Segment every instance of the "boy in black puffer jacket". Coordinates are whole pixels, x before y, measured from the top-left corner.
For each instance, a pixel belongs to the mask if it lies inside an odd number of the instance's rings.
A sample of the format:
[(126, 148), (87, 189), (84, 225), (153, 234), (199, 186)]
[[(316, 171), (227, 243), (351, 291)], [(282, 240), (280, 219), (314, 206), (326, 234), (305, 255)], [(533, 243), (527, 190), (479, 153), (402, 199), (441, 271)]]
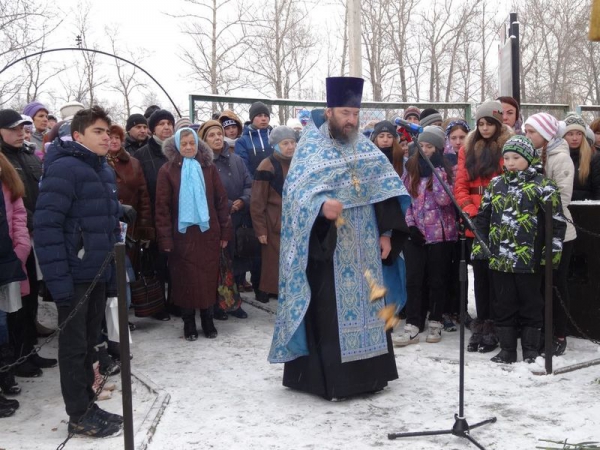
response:
[[(59, 323), (63, 323), (84, 296), (114, 245), (120, 238), (119, 220), (121, 208), (117, 198), (115, 173), (106, 162), (105, 156), (108, 152), (110, 119), (102, 108), (97, 106), (77, 112), (71, 123), (72, 142), (56, 139), (49, 148), (44, 163), (45, 167), (34, 217), (34, 234), (37, 254), (46, 285), (57, 306)], [(121, 427), (123, 417), (100, 410), (95, 404), (87, 414), (88, 404), (94, 397), (93, 385), (94, 379), (93, 361), (94, 351), (104, 314), (107, 295), (114, 296), (114, 264), (111, 263), (59, 336), (59, 363), (61, 388), (69, 420), (69, 432), (96, 437), (103, 437), (117, 434)]]
[[(554, 182), (542, 176), (531, 166), (536, 153), (530, 140), (522, 136), (514, 136), (503, 145), (504, 174), (492, 179), (484, 194), (476, 220), (476, 224), (491, 253), (489, 261), (496, 298), (493, 309), (502, 351), (491, 360), (495, 363), (516, 363), (516, 350), (519, 326), (521, 329), (521, 340), (524, 362), (534, 362), (537, 356), (543, 321), (543, 299), (541, 293), (541, 274), (540, 265), (543, 261), (545, 201), (552, 200), (553, 236), (552, 240), (553, 264), (556, 269), (560, 261), (563, 241), (566, 229), (559, 192)], [(480, 245), (473, 243), (472, 259), (484, 259)]]

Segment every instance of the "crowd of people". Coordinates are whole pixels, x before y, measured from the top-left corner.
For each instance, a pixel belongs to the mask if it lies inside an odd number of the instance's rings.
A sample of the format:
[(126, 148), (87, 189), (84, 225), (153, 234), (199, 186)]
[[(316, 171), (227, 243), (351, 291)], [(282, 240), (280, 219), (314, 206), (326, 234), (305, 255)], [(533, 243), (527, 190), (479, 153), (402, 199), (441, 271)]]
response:
[[(515, 363), (519, 336), (525, 361), (532, 362), (540, 354), (543, 307), (542, 295), (543, 215), (553, 214), (553, 282), (567, 305), (569, 264), (576, 235), (568, 208), (571, 200), (600, 200), (600, 118), (587, 125), (581, 116), (570, 112), (562, 121), (543, 111), (523, 119), (518, 103), (511, 96), (484, 103), (477, 108), (473, 130), (464, 117), (445, 118), (435, 109), (406, 108), (402, 119), (424, 127), (418, 135), (385, 119), (359, 128), (363, 80), (349, 77), (327, 78), (327, 108), (301, 112), (285, 126), (272, 127), (270, 107), (259, 101), (251, 104), (247, 123), (228, 109), (198, 124), (152, 104), (143, 114), (132, 114), (122, 128), (101, 107), (70, 103), (61, 108), (59, 122), (40, 101), (30, 102), (22, 111), (0, 110), (0, 333), (0, 368), (30, 354), (22, 364), (0, 374), (0, 417), (9, 417), (20, 407), (17, 400), (5, 398), (21, 393), (16, 377), (40, 377), (44, 370), (58, 365), (70, 432), (101, 438), (120, 432), (122, 417), (88, 405), (98, 393), (100, 376), (118, 374), (119, 347), (104, 334), (106, 298), (117, 296), (114, 264), (110, 264), (92, 289), (92, 284), (116, 242), (127, 240), (129, 283), (143, 271), (140, 253), (145, 252), (166, 296), (153, 318), (162, 322), (180, 315), (186, 341), (199, 339), (195, 310), (200, 310), (200, 330), (207, 339), (218, 337), (215, 320), (249, 318), (239, 302), (228, 308), (218, 301), (224, 266), (233, 274), (235, 292), (249, 291), (262, 303), (279, 298), (270, 361), (285, 363), (283, 385), (331, 399), (380, 390), (397, 377), (393, 348), (416, 344), (426, 331), (426, 343), (439, 343), (445, 332), (455, 331), (460, 316), (458, 276), (461, 233), (465, 233), (475, 295), (476, 318), (467, 317), (471, 331), (467, 351), (490, 352), (500, 347), (492, 362)], [(56, 303), (59, 324), (72, 315), (60, 334), (58, 359), (44, 358), (32, 351), (38, 339), (54, 332), (38, 323), (38, 296)], [(553, 331), (555, 356), (566, 352), (567, 315), (555, 298)], [(393, 316), (406, 321), (392, 333), (380, 318), (383, 306), (393, 306)], [(455, 209), (452, 197), (475, 223), (485, 242), (478, 242)], [(374, 298), (365, 274), (388, 290), (384, 298)], [(552, 211), (544, 211), (545, 201), (551, 200)]]

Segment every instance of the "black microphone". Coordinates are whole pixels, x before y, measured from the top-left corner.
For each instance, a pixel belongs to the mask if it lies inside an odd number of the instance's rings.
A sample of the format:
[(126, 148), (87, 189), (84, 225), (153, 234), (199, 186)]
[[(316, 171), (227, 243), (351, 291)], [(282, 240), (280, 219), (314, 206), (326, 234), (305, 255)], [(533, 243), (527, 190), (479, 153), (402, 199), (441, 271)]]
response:
[(419, 134), (423, 132), (423, 127), (422, 127), (418, 125), (407, 121), (398, 117), (398, 118), (395, 119), (395, 124), (404, 128), (409, 132)]

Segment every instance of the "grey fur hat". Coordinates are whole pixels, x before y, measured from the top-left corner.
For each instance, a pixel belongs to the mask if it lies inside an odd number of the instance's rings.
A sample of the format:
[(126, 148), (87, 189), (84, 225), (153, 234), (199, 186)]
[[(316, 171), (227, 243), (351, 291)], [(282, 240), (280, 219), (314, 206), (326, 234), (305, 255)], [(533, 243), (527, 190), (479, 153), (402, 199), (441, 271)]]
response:
[(423, 130), (423, 132), (419, 135), (418, 140), (419, 143), (425, 142), (433, 145), (436, 149), (440, 150), (444, 149), (445, 143), (445, 134), (442, 128), (438, 126), (426, 126)]
[(296, 136), (295, 132), (292, 128), (285, 126), (278, 126), (271, 131), (269, 138), (269, 143), (273, 146), (277, 145), (282, 141), (286, 139), (291, 139), (296, 141)]

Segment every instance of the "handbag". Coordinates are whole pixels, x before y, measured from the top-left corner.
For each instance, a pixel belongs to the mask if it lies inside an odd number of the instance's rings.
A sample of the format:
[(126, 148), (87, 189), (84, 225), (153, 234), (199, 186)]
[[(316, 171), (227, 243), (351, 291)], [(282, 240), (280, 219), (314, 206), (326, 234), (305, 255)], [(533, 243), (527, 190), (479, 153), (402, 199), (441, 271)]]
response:
[[(115, 342), (120, 342), (119, 328), (118, 311), (118, 297), (108, 297), (106, 303), (105, 312), (105, 316), (107, 327), (107, 332), (108, 340)], [(128, 327), (127, 330), (129, 337), (129, 343), (132, 344), (131, 335)]]
[[(136, 317), (147, 317), (162, 311), (165, 306), (165, 296), (163, 284), (157, 277), (155, 270), (149, 256), (141, 245), (139, 248), (139, 265), (140, 269), (137, 274), (137, 279), (130, 283), (131, 293), (131, 301), (134, 311)], [(145, 272), (144, 268), (151, 266), (151, 270)]]
[(258, 239), (255, 235), (254, 229), (245, 225), (241, 225), (236, 229), (235, 256), (239, 258), (255, 258), (260, 256), (260, 243)]
[(217, 301), (220, 309), (224, 311), (234, 311), (240, 308), (241, 303), (241, 299), (233, 273), (232, 263), (225, 249), (221, 249), (220, 256), (218, 284), (218, 297)]

